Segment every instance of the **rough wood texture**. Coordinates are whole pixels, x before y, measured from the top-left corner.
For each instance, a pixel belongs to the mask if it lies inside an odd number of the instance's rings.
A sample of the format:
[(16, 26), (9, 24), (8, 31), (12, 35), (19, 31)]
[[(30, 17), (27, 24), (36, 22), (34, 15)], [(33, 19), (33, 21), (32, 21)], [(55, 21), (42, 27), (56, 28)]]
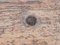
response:
[[(60, 0), (0, 0), (0, 45), (60, 45)], [(34, 26), (28, 26), (26, 22), (25, 21), (26, 17), (30, 15), (32, 15), (36, 17), (37, 19), (37, 24)]]

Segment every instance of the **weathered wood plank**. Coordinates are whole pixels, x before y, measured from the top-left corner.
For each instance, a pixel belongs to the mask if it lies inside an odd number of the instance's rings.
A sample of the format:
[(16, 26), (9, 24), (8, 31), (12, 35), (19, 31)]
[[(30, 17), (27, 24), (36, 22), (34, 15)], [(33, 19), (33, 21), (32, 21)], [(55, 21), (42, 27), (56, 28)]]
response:
[[(59, 3), (60, 5), (60, 1), (58, 0), (59, 1), (55, 0), (0, 0), (0, 45), (60, 45), (59, 41), (60, 43), (60, 20), (59, 22), (60, 18), (60, 10), (59, 12), (60, 8), (59, 10), (60, 6)], [(36, 17), (37, 18), (37, 22), (35, 26), (31, 26), (27, 25), (26, 21), (24, 20), (29, 16), (31, 16), (29, 15)]]

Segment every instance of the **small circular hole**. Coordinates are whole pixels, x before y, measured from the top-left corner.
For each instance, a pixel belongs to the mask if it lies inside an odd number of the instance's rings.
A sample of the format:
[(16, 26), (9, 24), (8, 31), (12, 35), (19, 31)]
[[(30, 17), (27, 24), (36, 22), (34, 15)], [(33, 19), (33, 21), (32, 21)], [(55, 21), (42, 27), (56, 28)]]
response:
[(26, 19), (26, 23), (31, 26), (34, 26), (37, 22), (37, 21), (36, 17), (32, 16), (28, 16)]

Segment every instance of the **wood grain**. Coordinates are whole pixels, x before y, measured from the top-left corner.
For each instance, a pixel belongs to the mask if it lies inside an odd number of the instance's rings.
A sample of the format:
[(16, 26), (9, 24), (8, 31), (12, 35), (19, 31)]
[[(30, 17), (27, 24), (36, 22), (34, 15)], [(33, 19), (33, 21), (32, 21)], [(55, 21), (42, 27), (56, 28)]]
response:
[[(60, 1), (58, 0), (37, 0), (39, 1), (35, 0), (0, 0), (0, 45), (60, 45), (60, 8), (59, 10), (60, 6)], [(26, 17), (30, 15), (32, 15), (36, 17), (37, 19), (37, 24), (34, 26), (28, 26), (26, 22), (25, 21)]]

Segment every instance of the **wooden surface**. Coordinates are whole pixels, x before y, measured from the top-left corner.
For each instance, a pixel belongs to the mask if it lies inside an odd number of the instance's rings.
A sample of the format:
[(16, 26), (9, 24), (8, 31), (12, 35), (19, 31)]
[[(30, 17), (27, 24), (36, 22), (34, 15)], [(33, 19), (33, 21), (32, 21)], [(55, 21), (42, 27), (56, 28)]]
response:
[[(0, 0), (0, 45), (60, 45), (60, 0)], [(37, 24), (34, 26), (28, 26), (25, 21), (26, 17), (30, 15), (32, 15), (36, 17), (37, 19)]]

